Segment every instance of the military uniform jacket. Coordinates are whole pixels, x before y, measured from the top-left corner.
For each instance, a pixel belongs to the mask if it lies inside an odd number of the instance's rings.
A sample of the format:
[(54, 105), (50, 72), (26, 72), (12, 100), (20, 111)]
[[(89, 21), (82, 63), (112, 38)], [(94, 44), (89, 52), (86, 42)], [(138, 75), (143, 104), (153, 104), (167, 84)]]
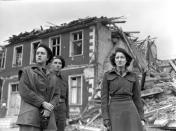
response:
[(55, 84), (56, 84), (54, 76), (47, 75), (38, 66), (30, 66), (32, 67), (27, 67), (22, 70), (19, 71), (20, 80), (19, 85), (19, 92), (22, 99), (21, 100), (21, 105), (19, 114), (17, 122), (17, 124), (22, 125), (29, 125), (37, 127), (40, 127), (39, 122), (39, 108), (43, 107), (42, 106), (42, 103), (45, 101), (49, 102), (55, 106), (56, 104), (59, 100), (59, 92)]
[[(66, 112), (66, 118), (69, 118), (69, 105), (68, 90), (68, 86), (67, 81), (59, 72), (57, 75), (56, 73), (57, 79), (57, 87), (60, 91), (60, 101), (56, 106), (55, 111), (55, 113), (56, 111), (55, 116), (57, 120), (57, 117), (61, 117), (61, 114), (63, 110), (65, 114)], [(60, 104), (62, 103), (65, 103), (65, 105)], [(59, 107), (61, 106), (67, 106), (65, 107)]]
[(131, 72), (127, 72), (125, 76), (123, 77), (121, 77), (113, 68), (113, 70), (106, 72), (104, 75), (101, 91), (101, 99), (102, 103), (101, 104), (103, 119), (109, 119), (109, 108), (108, 110), (110, 98), (112, 99), (115, 98), (119, 99), (120, 98), (126, 99), (127, 98), (131, 98), (133, 101), (135, 105), (142, 120), (144, 119), (143, 108), (140, 96), (141, 96), (140, 91), (141, 93), (140, 89), (139, 82), (136, 74)]

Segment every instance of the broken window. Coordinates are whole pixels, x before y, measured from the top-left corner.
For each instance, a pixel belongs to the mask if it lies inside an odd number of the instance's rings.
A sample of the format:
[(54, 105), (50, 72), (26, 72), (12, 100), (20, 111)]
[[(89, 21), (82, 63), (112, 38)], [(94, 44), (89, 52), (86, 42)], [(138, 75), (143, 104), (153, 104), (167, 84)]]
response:
[(35, 42), (31, 43), (31, 49), (30, 60), (30, 64), (32, 64), (36, 62), (35, 59), (36, 50), (38, 46), (40, 43), (40, 41)]
[(82, 55), (83, 53), (83, 36), (82, 31), (78, 31), (80, 32), (75, 32), (71, 34), (71, 56)]
[(0, 69), (4, 69), (5, 67), (5, 61), (6, 51), (2, 51), (1, 53), (0, 51)]
[(22, 65), (22, 56), (23, 50), (23, 46), (21, 45), (22, 46), (18, 46), (14, 47), (14, 53), (13, 57), (14, 55), (13, 60), (13, 67), (23, 66)]
[(70, 104), (75, 105), (81, 105), (82, 103), (82, 90), (81, 92), (82, 88), (82, 80), (81, 76), (74, 76), (70, 78), (70, 95), (69, 93), (70, 97), (69, 96), (70, 100)]
[(60, 37), (53, 37), (55, 38), (51, 38), (51, 42), (50, 46), (52, 50), (54, 56), (60, 55), (61, 50), (60, 52), (61, 48), (60, 44), (61, 46)]

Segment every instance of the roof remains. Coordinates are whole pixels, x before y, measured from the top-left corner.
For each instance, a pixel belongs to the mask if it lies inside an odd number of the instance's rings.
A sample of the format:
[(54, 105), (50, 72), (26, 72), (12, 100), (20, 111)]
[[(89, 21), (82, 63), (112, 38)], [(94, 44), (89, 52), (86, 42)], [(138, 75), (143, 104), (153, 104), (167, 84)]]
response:
[(19, 42), (21, 42), (34, 38), (43, 37), (51, 33), (56, 32), (65, 32), (81, 28), (96, 24), (96, 23), (100, 23), (106, 26), (111, 30), (117, 30), (117, 26), (113, 26), (117, 23), (125, 23), (124, 17), (114, 17), (110, 18), (104, 17), (103, 16), (99, 18), (95, 17), (92, 17), (80, 18), (76, 20), (74, 20), (68, 23), (64, 23), (59, 26), (55, 25), (56, 26), (51, 26), (47, 29), (43, 30), (42, 25), (40, 30), (37, 30), (33, 29), (32, 31), (28, 32), (21, 33), (17, 35), (13, 35), (7, 40), (9, 43), (10, 44), (15, 44)]
[[(17, 44), (21, 42), (27, 41), (33, 39), (40, 39), (45, 38), (59, 34), (65, 33), (66, 32), (70, 32), (70, 31), (82, 29), (93, 25), (100, 24), (101, 24), (107, 27), (111, 32), (111, 37), (114, 38), (122, 38), (127, 44), (130, 51), (130, 52), (139, 65), (139, 69), (146, 68), (147, 64), (143, 57), (141, 57), (145, 55), (146, 48), (143, 49), (142, 43), (145, 43), (145, 41), (149, 41), (151, 38), (143, 41), (138, 40), (138, 37), (135, 37), (131, 35), (135, 33), (139, 33), (138, 31), (132, 32), (125, 32), (115, 24), (120, 23), (125, 23), (126, 21), (124, 17), (123, 16), (119, 17), (110, 17), (112, 18), (105, 17), (101, 16), (103, 17), (92, 17), (80, 18), (76, 20), (74, 20), (70, 22), (61, 24), (60, 26), (52, 24), (54, 26), (51, 26), (47, 29), (43, 29), (42, 25), (38, 30), (33, 29), (33, 30), (29, 32), (19, 33), (21, 34), (11, 36), (8, 40), (9, 44), (10, 45)], [(141, 54), (143, 51), (143, 55)]]

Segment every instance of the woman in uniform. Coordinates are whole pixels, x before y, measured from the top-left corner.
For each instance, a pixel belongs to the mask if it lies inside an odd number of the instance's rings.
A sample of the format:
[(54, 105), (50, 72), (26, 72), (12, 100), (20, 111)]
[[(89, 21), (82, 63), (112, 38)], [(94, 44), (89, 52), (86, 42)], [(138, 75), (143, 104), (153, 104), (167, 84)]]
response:
[(68, 87), (67, 82), (63, 77), (61, 74), (61, 69), (65, 67), (65, 61), (62, 56), (57, 56), (53, 58), (51, 65), (51, 73), (54, 73), (57, 77), (57, 88), (59, 88), (60, 92), (60, 99), (58, 104), (57, 104), (55, 109), (54, 110), (55, 115), (56, 119), (56, 123), (58, 130), (59, 131), (64, 131), (64, 130), (66, 126), (67, 123), (68, 125), (69, 113), (68, 96)]
[(50, 49), (45, 45), (44, 44), (40, 44), (37, 48), (35, 53), (36, 63), (35, 65), (25, 67), (25, 68), (19, 71), (19, 91), (21, 98), (21, 103), (20, 112), (18, 116), (17, 123), (19, 126), (19, 130), (22, 131), (56, 131), (57, 129), (55, 122), (54, 112), (53, 111), (55, 106), (59, 99), (59, 91), (56, 87), (55, 84), (56, 82), (54, 77), (51, 78), (47, 73), (47, 69), (46, 68), (47, 64), (51, 61), (52, 57), (52, 53)]
[(129, 72), (127, 68), (130, 64), (132, 60), (132, 58), (125, 50), (121, 48), (117, 48), (114, 53), (110, 56), (110, 61), (112, 65), (114, 68), (111, 70), (105, 73), (104, 75), (101, 92), (101, 100), (102, 104), (101, 106), (104, 123), (104, 126), (108, 128), (109, 130), (114, 131), (141, 131), (143, 130), (144, 118), (143, 109), (140, 96), (140, 89), (137, 75), (133, 72)]

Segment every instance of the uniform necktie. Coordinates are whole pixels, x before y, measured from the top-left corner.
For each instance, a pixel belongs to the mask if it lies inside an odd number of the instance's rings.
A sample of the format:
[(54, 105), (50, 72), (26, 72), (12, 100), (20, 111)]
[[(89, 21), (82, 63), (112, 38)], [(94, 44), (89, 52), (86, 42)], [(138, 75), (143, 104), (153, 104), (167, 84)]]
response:
[(122, 76), (122, 71), (120, 71), (120, 75)]

